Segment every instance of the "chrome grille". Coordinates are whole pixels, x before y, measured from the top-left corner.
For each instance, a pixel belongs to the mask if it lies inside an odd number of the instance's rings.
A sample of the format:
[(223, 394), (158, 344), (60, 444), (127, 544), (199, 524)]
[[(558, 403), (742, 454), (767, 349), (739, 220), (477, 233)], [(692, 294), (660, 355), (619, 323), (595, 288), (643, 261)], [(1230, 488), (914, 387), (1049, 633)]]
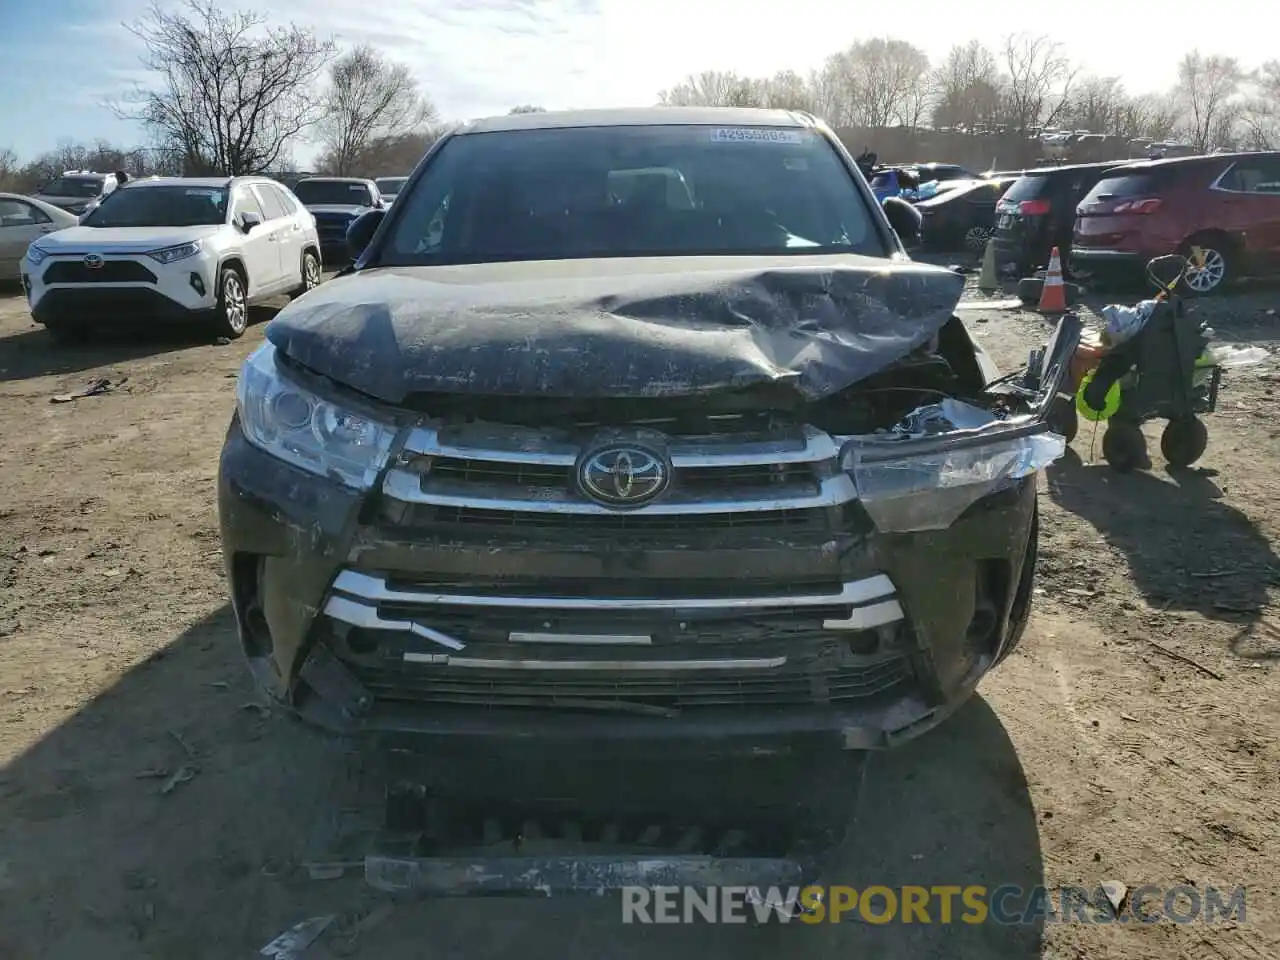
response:
[(830, 523), (828, 514), (856, 498), (851, 478), (837, 469), (838, 445), (828, 434), (808, 426), (783, 427), (764, 432), (671, 436), (664, 442), (673, 473), (670, 491), (653, 503), (624, 511), (591, 501), (575, 488), (575, 467), (592, 437), (574, 437), (572, 433), (510, 426), (472, 425), (450, 428), (419, 427), (411, 431), (402, 452), (384, 478), (384, 498), (403, 507), (391, 520), (409, 525), (424, 523), (560, 526), (582, 529), (653, 530), (767, 524), (790, 526)]

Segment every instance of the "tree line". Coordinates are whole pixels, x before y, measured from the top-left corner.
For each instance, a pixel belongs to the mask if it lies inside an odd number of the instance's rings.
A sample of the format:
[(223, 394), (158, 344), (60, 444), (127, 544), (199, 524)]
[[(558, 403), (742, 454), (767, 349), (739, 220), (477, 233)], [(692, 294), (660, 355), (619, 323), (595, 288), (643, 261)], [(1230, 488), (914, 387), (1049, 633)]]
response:
[(832, 55), (806, 77), (788, 70), (766, 77), (743, 76), (732, 72), (706, 71), (688, 77), (658, 95), (665, 105), (768, 107), (809, 111), (837, 128), (928, 127), (974, 133), (1010, 133), (1031, 136), (1048, 127), (1135, 139), (1165, 140), (1177, 137), (1202, 152), (1214, 149), (1270, 149), (1280, 146), (1280, 59), (1248, 69), (1237, 58), (1191, 51), (1180, 58), (1175, 87), (1161, 93), (1129, 94), (1118, 77), (1085, 75), (1052, 38), (1014, 33), (995, 50), (977, 40), (954, 46), (938, 63), (931, 62), (925, 52), (907, 41), (884, 38), (863, 39)]
[[(67, 142), (23, 165), (12, 151), (0, 148), (0, 190), (29, 191), (66, 169), (126, 170), (133, 175), (234, 175), (285, 172), (293, 168), (292, 147), (304, 139), (320, 146), (318, 173), (377, 176), (407, 172), (447, 127), (406, 65), (394, 63), (366, 44), (340, 54), (334, 41), (298, 24), (275, 24), (259, 13), (230, 11), (210, 0), (187, 0), (178, 9), (154, 5), (141, 19), (123, 26), (142, 42), (141, 62), (153, 79), (122, 96), (112, 107), (119, 117), (138, 122), (147, 134), (148, 146), (124, 149), (102, 141), (91, 145)], [(1201, 152), (1214, 148), (1269, 149), (1280, 144), (1280, 60), (1247, 70), (1236, 58), (1190, 52), (1180, 60), (1176, 88), (1161, 94), (1130, 95), (1117, 77), (1084, 76), (1053, 39), (1024, 34), (1008, 36), (996, 51), (977, 41), (954, 47), (938, 64), (909, 42), (884, 38), (863, 39), (832, 55), (806, 77), (788, 70), (764, 78), (705, 70), (659, 92), (659, 104), (776, 107), (814, 112), (837, 128), (930, 127), (972, 133), (1033, 134), (1046, 125), (1129, 138), (1183, 138)], [(513, 107), (511, 113), (537, 112), (543, 108), (529, 104)]]

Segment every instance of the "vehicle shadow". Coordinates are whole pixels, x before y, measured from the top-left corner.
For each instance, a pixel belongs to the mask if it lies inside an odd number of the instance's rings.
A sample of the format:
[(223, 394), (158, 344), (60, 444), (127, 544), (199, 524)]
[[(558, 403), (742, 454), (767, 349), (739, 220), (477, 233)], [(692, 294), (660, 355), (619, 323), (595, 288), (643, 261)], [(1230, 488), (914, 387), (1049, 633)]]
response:
[[(47, 376), (66, 375), (214, 343), (216, 335), (198, 326), (155, 329), (143, 326), (97, 331), (80, 343), (62, 345), (55, 343), (42, 326), (34, 326), (8, 336), (0, 336), (0, 382), (11, 382)], [(250, 324), (255, 325), (268, 322), (281, 308), (273, 305), (251, 307)]]
[[(365, 779), (354, 748), (263, 710), (239, 658), (230, 611), (224, 607), (184, 632), (166, 648), (128, 673), (0, 772), (0, 956), (193, 959), (253, 956), (274, 936), (306, 918), (331, 914), (338, 918), (302, 960), (339, 956), (417, 959), (428, 942), (434, 957), (651, 956), (659, 949), (669, 958), (775, 957), (782, 948), (796, 956), (950, 957), (1018, 960), (1039, 956), (1041, 925), (962, 924), (959, 899), (950, 925), (932, 907), (931, 924), (845, 922), (811, 926), (623, 926), (619, 899), (397, 901), (368, 887), (357, 869), (338, 879), (314, 880), (300, 866), (322, 847), (354, 782)], [(1011, 742), (987, 703), (977, 698), (940, 729), (898, 750), (872, 758), (853, 836), (828, 884), (868, 885), (1015, 885), (1027, 890), (1043, 883), (1037, 828), (1027, 785)]]
[[(1104, 463), (1086, 465), (1072, 448), (1046, 471), (1049, 497), (1065, 510), (1088, 522), (1105, 540), (1125, 554), (1135, 586), (1154, 607), (1198, 612), (1208, 618), (1254, 626), (1269, 602), (1268, 587), (1280, 566), (1280, 560), (1268, 538), (1245, 513), (1221, 501), (1221, 491), (1204, 470), (1167, 468), (1167, 480), (1145, 470), (1121, 474)], [(1244, 633), (1232, 647), (1238, 655), (1252, 659), (1272, 659), (1280, 653), (1244, 653)]]

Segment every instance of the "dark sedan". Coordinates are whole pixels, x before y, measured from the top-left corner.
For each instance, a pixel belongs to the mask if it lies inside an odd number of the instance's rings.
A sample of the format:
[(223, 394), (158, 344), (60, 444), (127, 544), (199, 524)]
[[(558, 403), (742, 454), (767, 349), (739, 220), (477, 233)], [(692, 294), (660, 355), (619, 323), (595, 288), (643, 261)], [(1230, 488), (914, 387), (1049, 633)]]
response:
[(923, 215), (922, 242), (926, 249), (942, 251), (963, 250), (981, 253), (994, 233), (997, 202), (1012, 181), (1005, 179), (988, 179), (966, 184), (917, 203), (914, 207)]

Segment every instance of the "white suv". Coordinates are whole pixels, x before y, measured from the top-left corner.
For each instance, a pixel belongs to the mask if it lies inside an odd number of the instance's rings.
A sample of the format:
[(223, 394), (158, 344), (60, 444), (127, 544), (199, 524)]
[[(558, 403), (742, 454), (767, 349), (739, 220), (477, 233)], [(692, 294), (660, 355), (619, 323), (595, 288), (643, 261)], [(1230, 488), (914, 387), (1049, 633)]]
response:
[(179, 321), (206, 318), (214, 321), (219, 334), (234, 339), (246, 330), (250, 303), (281, 294), (301, 295), (319, 284), (321, 277), (320, 249), (314, 218), (288, 189), (270, 179), (253, 177), (199, 179), (165, 178), (131, 181), (116, 190), (78, 225), (33, 241), (21, 266), (32, 317), (58, 339), (74, 337), (93, 325), (136, 320)]

